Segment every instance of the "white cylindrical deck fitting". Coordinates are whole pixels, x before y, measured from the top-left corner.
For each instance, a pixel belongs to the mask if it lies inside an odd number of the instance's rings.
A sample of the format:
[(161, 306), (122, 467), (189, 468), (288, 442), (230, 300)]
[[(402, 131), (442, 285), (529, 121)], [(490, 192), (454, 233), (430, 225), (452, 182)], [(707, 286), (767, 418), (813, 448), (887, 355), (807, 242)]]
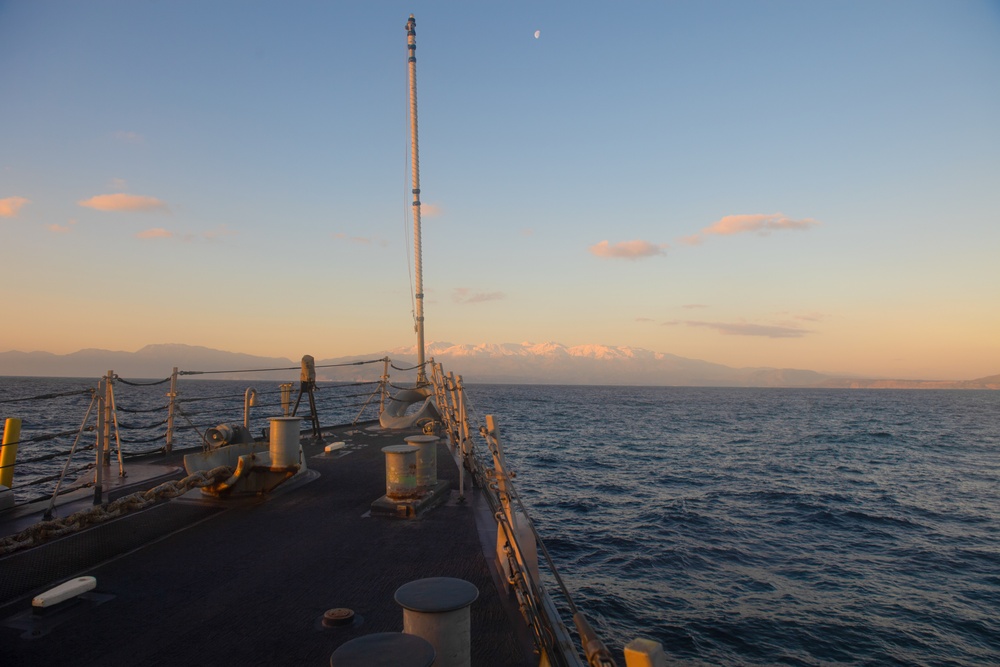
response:
[(275, 417), (270, 419), (270, 437), (269, 448), (272, 467), (285, 467), (296, 466), (300, 464), (299, 454), (300, 444), (300, 417)]
[(399, 500), (413, 498), (417, 495), (416, 474), (416, 466), (417, 448), (410, 445), (392, 445), (381, 448), (386, 458), (385, 466), (386, 474), (386, 497), (392, 500)]
[(433, 667), (471, 667), (471, 655), (470, 605), (478, 598), (479, 592), (475, 585), (465, 580), (448, 577), (433, 577), (413, 581), (401, 586), (395, 593), (395, 600), (403, 609), (403, 632), (424, 638), (433, 646), (437, 656)]
[(430, 491), (437, 485), (437, 447), (440, 437), (431, 435), (414, 435), (404, 438), (407, 443), (418, 448), (416, 460), (416, 484), (418, 492)]
[(331, 667), (431, 667), (434, 661), (435, 653), (430, 643), (419, 637), (397, 632), (384, 632), (365, 635), (342, 644), (331, 656), (330, 663)]

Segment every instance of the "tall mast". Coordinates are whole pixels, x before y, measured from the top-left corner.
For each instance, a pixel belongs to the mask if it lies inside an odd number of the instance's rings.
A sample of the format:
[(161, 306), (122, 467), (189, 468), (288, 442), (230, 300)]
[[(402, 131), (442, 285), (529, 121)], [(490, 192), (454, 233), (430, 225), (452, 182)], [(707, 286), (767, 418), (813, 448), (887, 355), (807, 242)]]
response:
[(409, 57), (408, 62), (411, 150), (412, 196), (412, 211), (414, 231), (415, 273), (415, 329), (417, 336), (417, 359), (418, 369), (417, 384), (427, 384), (427, 379), (424, 367), (425, 359), (424, 324), (422, 274), (421, 213), (419, 174), (418, 128), (417, 114), (415, 19), (412, 13), (406, 25)]

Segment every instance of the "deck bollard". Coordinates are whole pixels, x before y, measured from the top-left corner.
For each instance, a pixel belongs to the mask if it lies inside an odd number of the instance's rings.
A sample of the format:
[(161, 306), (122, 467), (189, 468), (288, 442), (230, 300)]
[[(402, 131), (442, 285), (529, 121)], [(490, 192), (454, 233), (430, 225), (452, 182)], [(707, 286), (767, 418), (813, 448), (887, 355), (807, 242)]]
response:
[(435, 652), (429, 641), (413, 635), (395, 632), (384, 632), (366, 635), (346, 642), (334, 651), (330, 659), (330, 667), (430, 667), (434, 663)]
[(392, 445), (381, 448), (386, 457), (385, 469), (386, 473), (386, 497), (391, 500), (413, 499), (417, 494), (416, 481), (416, 466), (417, 448), (410, 445)]
[(272, 468), (284, 468), (300, 465), (299, 451), (300, 447), (300, 425), (303, 418), (297, 417), (275, 417), (270, 419), (270, 434), (269, 449)]
[(417, 492), (421, 493), (432, 490), (437, 485), (437, 445), (440, 440), (439, 436), (427, 435), (413, 435), (405, 438), (406, 443), (418, 448), (416, 459), (416, 482)]
[(433, 577), (413, 581), (403, 585), (395, 593), (395, 600), (403, 609), (403, 632), (424, 638), (433, 646), (437, 656), (433, 667), (471, 667), (471, 655), (470, 605), (478, 598), (479, 592), (475, 585), (465, 580), (448, 577)]

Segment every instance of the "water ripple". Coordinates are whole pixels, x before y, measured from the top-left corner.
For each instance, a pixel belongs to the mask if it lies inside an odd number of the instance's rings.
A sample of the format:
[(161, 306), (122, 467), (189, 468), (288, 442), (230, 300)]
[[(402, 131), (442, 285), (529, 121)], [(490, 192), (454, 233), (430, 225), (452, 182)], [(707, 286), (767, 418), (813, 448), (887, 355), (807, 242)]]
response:
[(760, 390), (740, 389), (504, 386), (475, 388), (479, 405), (504, 420), (509, 460), (520, 472), (517, 483), (578, 605), (585, 609), (608, 644), (619, 647), (638, 635), (662, 642), (671, 660), (684, 664), (807, 665), (839, 663), (877, 665), (1000, 665), (1000, 658), (1000, 434), (996, 427), (1000, 392)]

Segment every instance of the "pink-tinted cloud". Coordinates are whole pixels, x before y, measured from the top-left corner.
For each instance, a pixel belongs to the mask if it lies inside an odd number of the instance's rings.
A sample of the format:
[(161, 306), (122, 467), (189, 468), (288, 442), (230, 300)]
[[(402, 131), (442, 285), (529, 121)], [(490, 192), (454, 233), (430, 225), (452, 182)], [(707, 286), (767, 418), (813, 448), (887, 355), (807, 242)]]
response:
[(590, 247), (589, 251), (597, 257), (633, 260), (660, 255), (666, 255), (667, 244), (655, 244), (642, 240), (620, 242), (613, 245), (605, 240)]
[(172, 238), (174, 233), (162, 228), (152, 228), (136, 234), (136, 238), (144, 239)]
[(30, 200), (23, 197), (16, 196), (0, 199), (0, 218), (12, 218), (17, 216), (20, 209), (24, 206), (31, 202)]
[(818, 221), (809, 218), (794, 220), (780, 213), (770, 214), (736, 215), (725, 216), (710, 226), (702, 230), (703, 235), (731, 235), (750, 232), (755, 232), (764, 235), (777, 230), (805, 230), (818, 225)]
[(77, 223), (77, 219), (69, 219), (67, 225), (60, 225), (55, 223), (46, 225), (45, 228), (52, 233), (61, 234), (67, 234), (71, 232), (73, 228)]
[(443, 216), (443, 209), (440, 205), (431, 203), (424, 203), (422, 202), (420, 207), (421, 217), (433, 218)]
[(682, 308), (687, 309), (699, 309), (708, 308), (707, 304), (701, 304), (695, 303), (693, 304), (686, 304), (682, 305)]
[(468, 288), (455, 288), (452, 297), (454, 302), (463, 304), (476, 303), (506, 299), (506, 295), (502, 292), (474, 292)]
[(649, 323), (655, 321), (651, 318), (645, 317), (636, 317), (635, 320), (637, 322)]
[(813, 332), (809, 330), (791, 327), (770, 325), (763, 325), (740, 322), (731, 323), (721, 322), (687, 321), (682, 323), (691, 326), (711, 328), (724, 335), (751, 336), (760, 336), (772, 338), (791, 338), (802, 337)]
[(89, 199), (79, 201), (78, 205), (102, 211), (153, 211), (157, 210), (164, 211), (168, 210), (166, 203), (153, 197), (120, 193), (95, 196)]
[(793, 230), (807, 230), (821, 224), (816, 220), (809, 218), (794, 220), (781, 213), (773, 214), (746, 214), (725, 216), (706, 228), (702, 229), (700, 233), (680, 238), (678, 242), (682, 244), (692, 246), (702, 244), (707, 236), (717, 235), (724, 236), (746, 233), (756, 233), (762, 236), (769, 235), (772, 231)]

